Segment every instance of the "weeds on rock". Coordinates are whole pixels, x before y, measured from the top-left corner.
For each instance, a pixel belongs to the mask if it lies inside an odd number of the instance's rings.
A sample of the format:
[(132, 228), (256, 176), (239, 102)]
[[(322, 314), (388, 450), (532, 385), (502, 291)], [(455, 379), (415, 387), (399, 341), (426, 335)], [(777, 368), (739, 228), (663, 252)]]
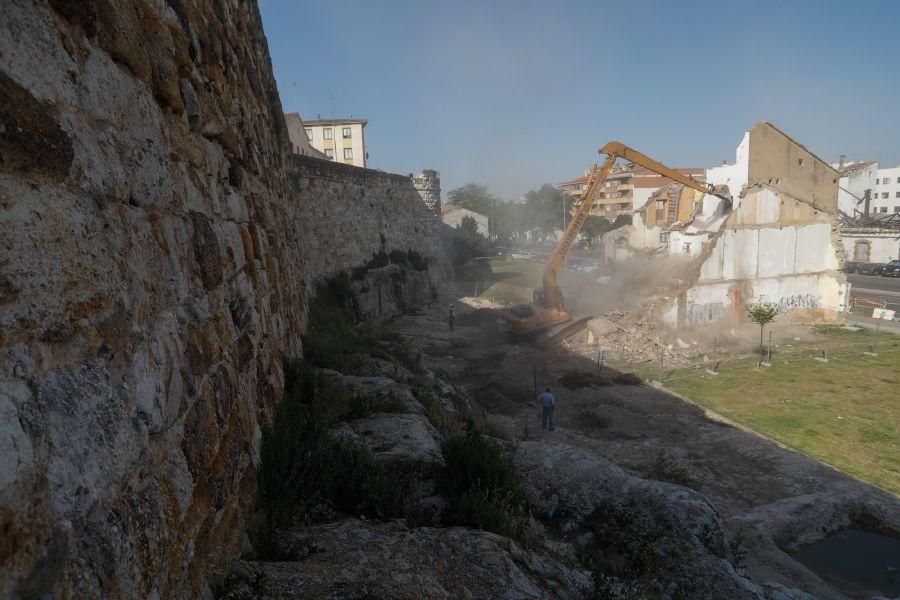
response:
[(654, 464), (653, 471), (653, 477), (658, 480), (685, 486), (689, 486), (692, 480), (687, 466), (680, 462), (675, 458), (667, 454), (664, 450), (660, 449), (657, 454)]
[(464, 525), (498, 533), (525, 544), (529, 543), (529, 519), (525, 504), (525, 493), (517, 475), (510, 454), (496, 446), (485, 441), (473, 427), (466, 435), (447, 439), (443, 449), (445, 464), (438, 481), (439, 488), (448, 502), (442, 514), (442, 520), (445, 525)]
[(258, 472), (258, 507), (263, 520), (258, 529), (257, 541), (264, 547), (267, 542), (266, 536), (275, 528), (289, 524), (304, 505), (323, 503), (343, 512), (374, 517), (401, 517), (409, 481), (380, 464), (366, 447), (354, 441), (336, 438), (328, 429), (329, 424), (360, 409), (347, 392), (304, 363), (286, 366), (285, 395), (272, 424), (264, 429), (261, 450), (261, 462)]
[(744, 537), (743, 528), (740, 528), (736, 534), (732, 538), (728, 540), (728, 549), (732, 564), (736, 571), (742, 572), (746, 564), (746, 560), (748, 553), (744, 544)]

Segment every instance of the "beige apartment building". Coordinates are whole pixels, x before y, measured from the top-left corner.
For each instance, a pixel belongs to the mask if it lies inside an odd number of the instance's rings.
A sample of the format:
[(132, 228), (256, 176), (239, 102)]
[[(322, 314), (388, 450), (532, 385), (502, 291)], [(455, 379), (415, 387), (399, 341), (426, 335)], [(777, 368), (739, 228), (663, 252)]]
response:
[(288, 131), (292, 152), (296, 154), (311, 156), (322, 159), (327, 158), (325, 154), (312, 147), (307, 134), (305, 125), (298, 113), (285, 113), (285, 120)]
[(365, 147), (364, 127), (368, 124), (366, 119), (345, 118), (347, 119), (320, 119), (304, 121), (305, 132), (308, 140), (312, 147), (324, 154), (328, 159), (361, 167), (367, 167), (367, 155)]
[[(672, 181), (642, 167), (627, 163), (615, 166), (603, 184), (595, 192), (591, 215), (605, 217), (611, 221), (620, 215), (631, 214), (633, 210), (643, 205), (652, 193)], [(573, 210), (580, 205), (590, 170), (583, 176), (557, 185), (559, 189), (575, 199)], [(704, 175), (704, 168), (676, 169), (683, 174), (695, 177)]]

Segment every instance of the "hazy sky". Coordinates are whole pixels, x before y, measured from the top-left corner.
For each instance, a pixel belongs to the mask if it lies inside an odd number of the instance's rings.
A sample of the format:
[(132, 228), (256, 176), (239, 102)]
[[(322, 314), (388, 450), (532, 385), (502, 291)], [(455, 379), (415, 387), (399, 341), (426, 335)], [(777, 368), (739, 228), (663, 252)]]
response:
[(401, 173), (432, 167), (441, 173), (443, 192), (470, 181), (486, 183), (501, 197), (511, 199), (545, 182), (555, 183), (581, 175), (605, 141), (618, 140), (672, 166), (711, 166), (731, 159), (743, 133), (757, 120), (768, 120), (830, 162), (842, 154), (895, 167), (900, 161), (900, 1), (822, 0), (550, 2), (512, 1), (428, 1), (258, 0), (284, 109), (308, 118), (352, 115), (369, 119), (365, 132), (371, 167)]

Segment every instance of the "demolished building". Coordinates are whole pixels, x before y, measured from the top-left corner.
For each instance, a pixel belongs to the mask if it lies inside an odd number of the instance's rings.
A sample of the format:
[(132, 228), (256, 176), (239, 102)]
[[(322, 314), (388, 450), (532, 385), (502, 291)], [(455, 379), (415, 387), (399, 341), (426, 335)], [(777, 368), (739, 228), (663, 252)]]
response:
[(849, 292), (841, 269), (844, 252), (837, 223), (838, 171), (768, 122), (758, 122), (740, 141), (735, 162), (706, 170), (706, 183), (729, 188), (731, 203), (712, 195), (704, 195), (674, 184), (658, 190), (635, 214), (634, 224), (627, 235), (620, 235), (620, 246), (628, 246), (630, 251), (687, 256), (692, 261), (682, 284), (665, 304), (660, 315), (663, 321), (678, 328), (720, 322), (738, 325), (746, 311), (747, 304), (761, 300), (777, 303), (782, 311), (801, 318), (832, 319), (843, 309)]

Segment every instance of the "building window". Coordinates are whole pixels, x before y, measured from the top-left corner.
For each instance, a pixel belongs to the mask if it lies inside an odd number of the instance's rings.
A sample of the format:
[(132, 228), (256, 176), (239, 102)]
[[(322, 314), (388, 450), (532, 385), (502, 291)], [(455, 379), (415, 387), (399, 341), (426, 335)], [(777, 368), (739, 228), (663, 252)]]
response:
[(884, 213), (888, 212), (887, 211), (887, 207), (886, 206), (882, 206), (881, 208), (881, 212)]
[(895, 206), (894, 209), (894, 213), (900, 213), (900, 206)]
[(342, 137), (345, 139), (350, 139), (351, 137), (351, 128), (349, 127), (343, 127), (342, 130)]
[(887, 192), (883, 192), (882, 195), (882, 199), (887, 199), (889, 197), (889, 193)]
[(312, 141), (313, 137), (313, 133), (312, 129), (308, 128), (305, 129), (305, 130), (308, 140)]
[(333, 159), (334, 157), (334, 150), (329, 148), (324, 150), (325, 154), (329, 159)]
[(799, 158), (798, 161), (798, 166), (803, 166), (804, 160), (803, 158)]
[(661, 232), (659, 235), (659, 239), (660, 243), (668, 243), (670, 233), (668, 232)]
[(898, 198), (900, 198), (900, 191), (899, 191), (895, 193), (895, 197)]
[(343, 152), (343, 156), (345, 160), (351, 160), (352, 158), (352, 149), (350, 148), (344, 148)]
[(856, 241), (855, 243), (853, 256), (855, 262), (868, 262), (870, 253), (870, 241)]
[(900, 177), (897, 177), (897, 181), (896, 181), (899, 185), (900, 183)]
[(333, 130), (330, 128), (325, 128), (323, 131), (324, 139), (329, 140), (333, 139)]

